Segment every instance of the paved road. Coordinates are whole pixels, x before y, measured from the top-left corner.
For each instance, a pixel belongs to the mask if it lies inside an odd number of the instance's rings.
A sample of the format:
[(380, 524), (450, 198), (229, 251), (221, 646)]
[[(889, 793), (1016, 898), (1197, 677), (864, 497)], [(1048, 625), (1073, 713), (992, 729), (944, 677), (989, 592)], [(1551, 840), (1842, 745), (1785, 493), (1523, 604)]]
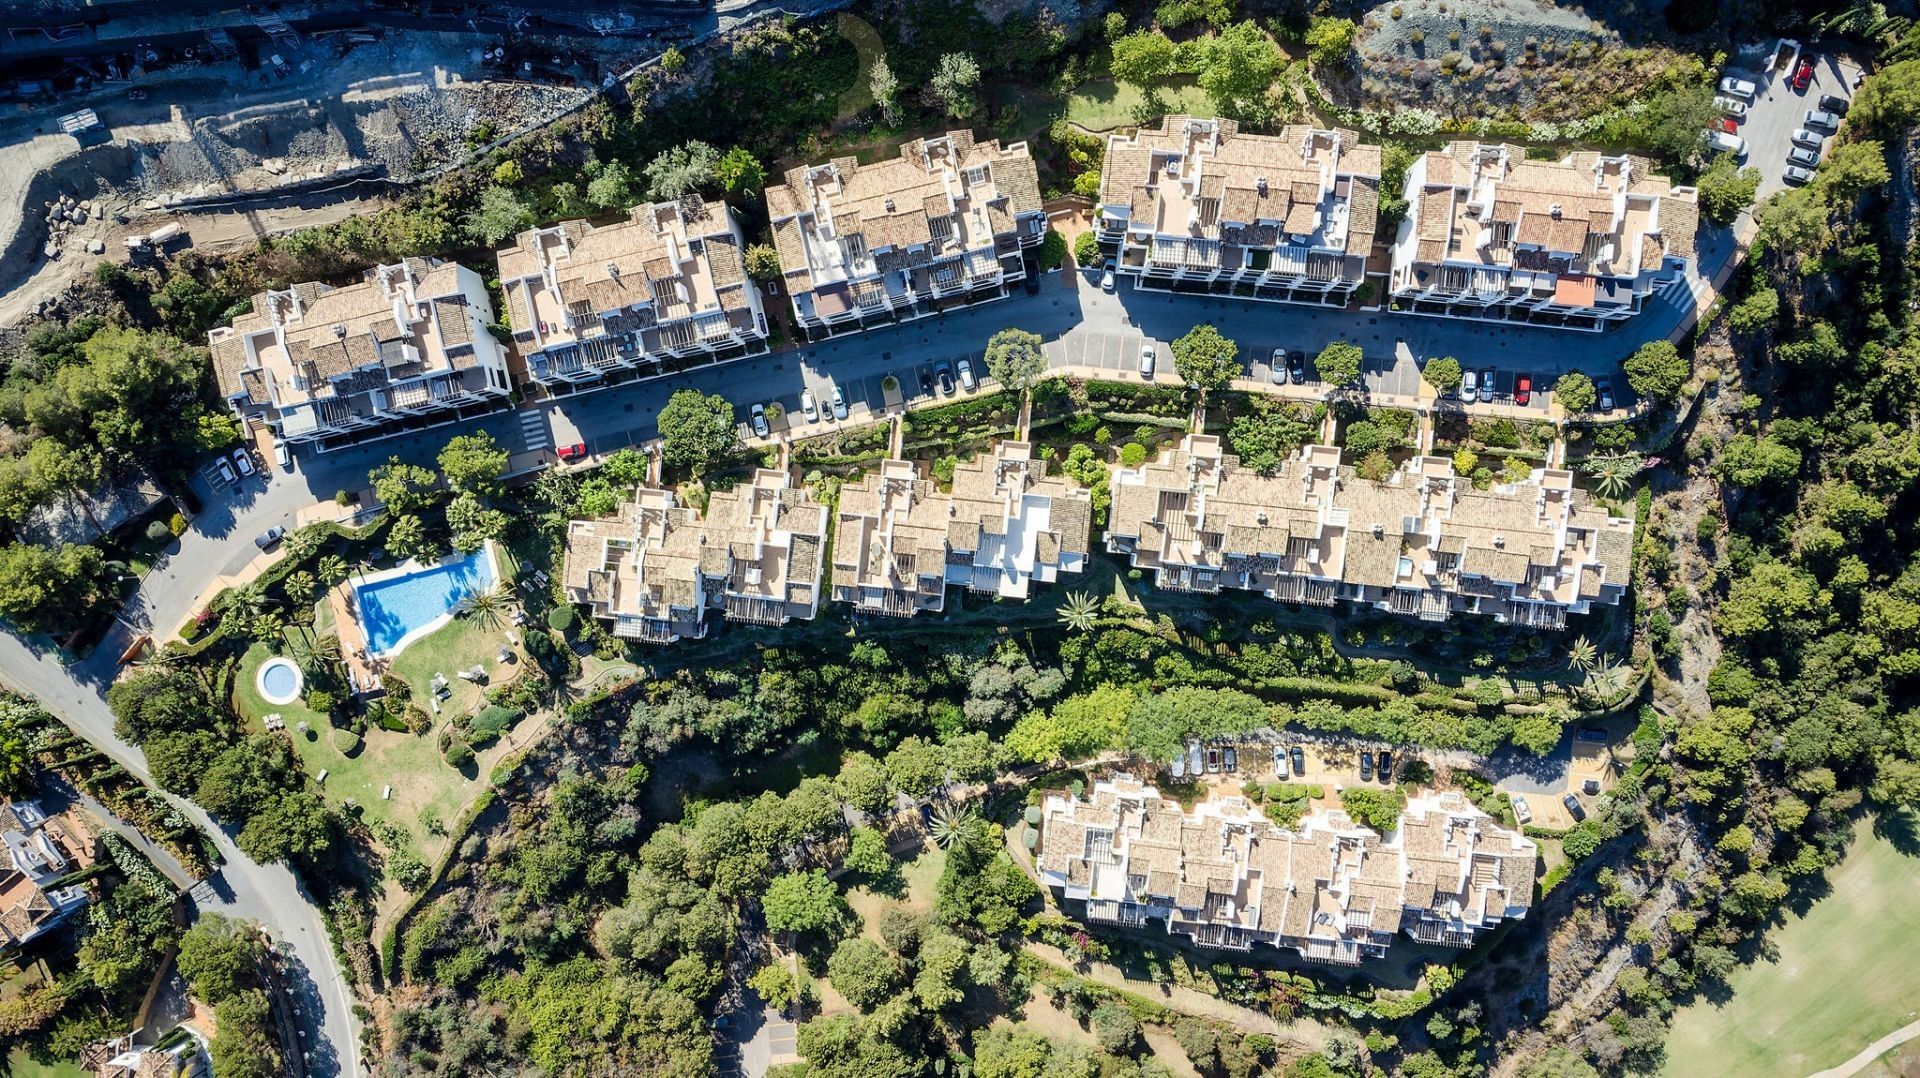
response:
[[(309, 1072), (320, 1077), (360, 1074), (358, 1024), (351, 1011), (351, 996), (320, 914), (293, 873), (284, 864), (262, 865), (247, 857), (199, 806), (180, 798), (169, 798), (188, 818), (212, 836), (225, 862), (220, 871), (189, 892), (194, 912), (210, 911), (259, 923), (279, 942), (295, 974), (293, 986), (309, 1053)], [(141, 780), (152, 783), (142, 752), (116, 737), (98, 666), (63, 667), (46, 653), (35, 652), (13, 635), (0, 634), (0, 677), (15, 688), (39, 699), (50, 711)]]

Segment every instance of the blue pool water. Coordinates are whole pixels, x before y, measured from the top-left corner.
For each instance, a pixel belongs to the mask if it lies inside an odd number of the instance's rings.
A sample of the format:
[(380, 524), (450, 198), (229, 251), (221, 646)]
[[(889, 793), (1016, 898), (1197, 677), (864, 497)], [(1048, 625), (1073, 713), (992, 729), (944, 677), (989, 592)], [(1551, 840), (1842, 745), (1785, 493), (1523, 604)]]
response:
[(258, 687), (270, 703), (287, 703), (297, 698), (302, 687), (302, 677), (298, 669), (289, 661), (283, 658), (270, 659), (260, 668)]
[(489, 554), (485, 549), (444, 564), (398, 577), (358, 585), (354, 588), (360, 625), (373, 655), (390, 655), (408, 634), (452, 612), (468, 596), (493, 587), (496, 575)]

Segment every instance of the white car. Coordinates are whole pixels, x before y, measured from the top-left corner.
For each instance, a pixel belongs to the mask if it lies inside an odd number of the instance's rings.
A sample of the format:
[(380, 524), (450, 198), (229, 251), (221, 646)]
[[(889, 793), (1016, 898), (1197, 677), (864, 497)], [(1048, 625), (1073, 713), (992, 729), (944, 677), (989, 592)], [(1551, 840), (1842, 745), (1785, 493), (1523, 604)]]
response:
[(1818, 150), (1823, 146), (1826, 134), (1805, 128), (1800, 128), (1793, 131), (1790, 138), (1793, 143), (1813, 149)]
[(1515, 794), (1509, 797), (1514, 811), (1516, 821), (1523, 826), (1531, 822), (1533, 817), (1529, 805), (1524, 796)]
[(977, 382), (969, 359), (961, 358), (957, 363), (957, 374), (963, 388), (970, 392), (976, 388)]
[(220, 456), (215, 461), (218, 474), (223, 482), (230, 484), (236, 481), (236, 476), (232, 466), (225, 456)]
[(1286, 385), (1288, 380), (1287, 358), (1284, 349), (1273, 349), (1270, 355), (1270, 381), (1276, 385)]
[(1744, 138), (1724, 131), (1715, 131), (1710, 135), (1709, 144), (1713, 150), (1731, 154), (1738, 160), (1744, 160), (1747, 154), (1747, 143)]
[(1748, 108), (1747, 103), (1725, 96), (1715, 96), (1713, 103), (1717, 109), (1728, 116), (1744, 118)]
[(1116, 279), (1114, 270), (1110, 268), (1105, 270), (1101, 279), (1100, 286), (1103, 292), (1111, 293), (1115, 291)]
[(848, 415), (848, 408), (839, 385), (834, 384), (830, 405), (831, 413), (836, 420), (845, 420)]
[(1783, 169), (1782, 178), (1787, 184), (1795, 186), (1802, 186), (1812, 181), (1814, 175), (1812, 171), (1797, 165), (1788, 165)]
[(1472, 402), (1478, 397), (1478, 373), (1471, 369), (1467, 369), (1462, 372), (1462, 378), (1459, 388), (1459, 397), (1464, 402)]
[(1840, 117), (1829, 111), (1814, 109), (1807, 112), (1804, 118), (1804, 124), (1810, 128), (1819, 128), (1831, 131), (1836, 130), (1840, 124)]
[(805, 390), (801, 395), (800, 401), (801, 405), (801, 410), (806, 421), (810, 423), (819, 421), (820, 415), (816, 400), (810, 390)]
[(1139, 363), (1139, 370), (1143, 379), (1151, 380), (1153, 376), (1157, 354), (1155, 345), (1150, 342), (1142, 344)]
[(765, 438), (770, 436), (770, 427), (762, 404), (756, 403), (751, 406), (750, 413), (750, 425), (756, 437)]
[(1724, 95), (1744, 101), (1750, 101), (1757, 93), (1757, 85), (1751, 81), (1731, 76), (1723, 78), (1719, 84), (1719, 89)]
[(250, 476), (254, 474), (255, 468), (251, 456), (244, 447), (233, 451), (233, 458), (235, 466), (241, 476)]
[(281, 470), (289, 472), (293, 471), (293, 458), (289, 447), (284, 444), (276, 443), (274, 450), (275, 461)]

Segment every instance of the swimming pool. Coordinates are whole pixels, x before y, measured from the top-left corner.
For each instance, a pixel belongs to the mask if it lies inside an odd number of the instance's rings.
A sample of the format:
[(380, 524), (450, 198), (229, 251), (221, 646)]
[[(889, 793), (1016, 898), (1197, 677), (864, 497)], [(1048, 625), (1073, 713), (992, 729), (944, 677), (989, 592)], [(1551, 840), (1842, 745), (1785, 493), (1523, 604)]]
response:
[(499, 575), (492, 543), (472, 555), (456, 555), (428, 567), (413, 561), (359, 581), (353, 589), (358, 620), (371, 655), (391, 658), (409, 644), (446, 624), (461, 602), (469, 596), (494, 587)]
[(299, 698), (304, 680), (299, 668), (289, 659), (276, 656), (263, 663), (257, 674), (256, 686), (261, 696), (271, 704), (282, 705), (289, 704)]

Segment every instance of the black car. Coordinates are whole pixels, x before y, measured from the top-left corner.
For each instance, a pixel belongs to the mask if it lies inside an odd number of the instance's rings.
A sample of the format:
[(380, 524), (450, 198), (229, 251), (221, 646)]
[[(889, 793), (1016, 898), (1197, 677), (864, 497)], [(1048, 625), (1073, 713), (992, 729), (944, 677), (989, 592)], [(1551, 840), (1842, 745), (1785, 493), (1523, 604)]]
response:
[(1293, 770), (1296, 776), (1304, 773), (1305, 765), (1304, 749), (1300, 746), (1295, 744), (1289, 752)]
[(1392, 775), (1392, 753), (1388, 751), (1383, 751), (1378, 754), (1376, 763), (1380, 780), (1384, 782), (1390, 782)]
[(281, 540), (287, 534), (284, 526), (275, 525), (256, 537), (254, 541), (257, 547), (262, 550), (266, 550)]
[(935, 392), (935, 386), (933, 374), (931, 368), (923, 366), (918, 369), (918, 378), (921, 394), (929, 396)]
[(1836, 95), (1822, 95), (1819, 100), (1819, 109), (1843, 116), (1847, 114), (1851, 103), (1844, 97)]
[(943, 361), (936, 368), (935, 375), (942, 395), (952, 395), (956, 389), (953, 373), (950, 365)]
[(1368, 781), (1372, 779), (1374, 772), (1374, 761), (1373, 754), (1369, 751), (1360, 752), (1359, 765), (1360, 778), (1364, 781)]
[(1038, 295), (1040, 291), (1040, 282), (1038, 268), (1033, 262), (1027, 260), (1024, 264), (1025, 271), (1024, 284), (1025, 291), (1029, 296)]
[(1562, 800), (1568, 811), (1576, 822), (1583, 821), (1586, 817), (1586, 812), (1574, 794), (1570, 793), (1563, 796)]
[(1295, 385), (1306, 382), (1306, 355), (1304, 351), (1298, 350), (1291, 350), (1287, 356), (1287, 365), (1290, 378)]

